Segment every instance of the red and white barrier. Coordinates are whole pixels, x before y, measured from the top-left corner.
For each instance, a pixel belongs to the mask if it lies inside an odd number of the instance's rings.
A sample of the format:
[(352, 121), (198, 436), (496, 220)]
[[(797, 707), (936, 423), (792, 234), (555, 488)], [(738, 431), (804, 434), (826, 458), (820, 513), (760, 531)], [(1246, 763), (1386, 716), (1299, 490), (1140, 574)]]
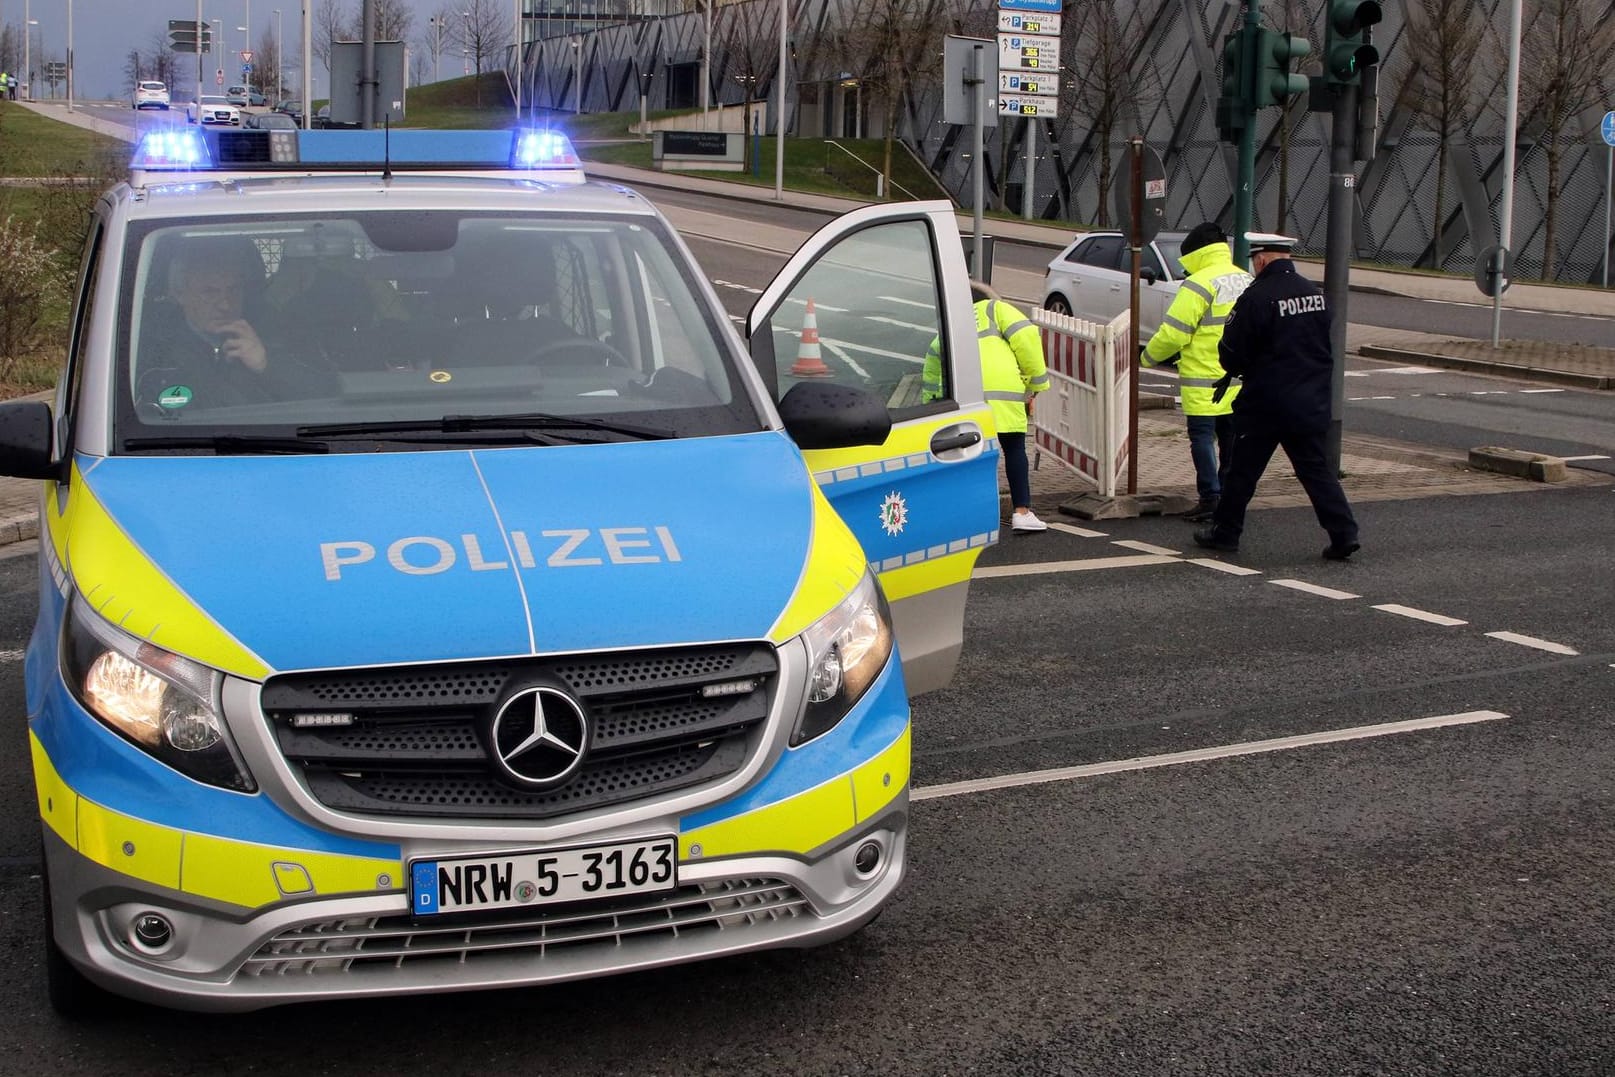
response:
[(1031, 422), (1035, 446), (1094, 484), (1100, 496), (1114, 496), (1125, 479), (1131, 447), (1129, 440), (1129, 377), (1134, 355), (1126, 312), (1107, 325), (1034, 308), (1030, 318), (1041, 329), (1051, 388), (1036, 397)]

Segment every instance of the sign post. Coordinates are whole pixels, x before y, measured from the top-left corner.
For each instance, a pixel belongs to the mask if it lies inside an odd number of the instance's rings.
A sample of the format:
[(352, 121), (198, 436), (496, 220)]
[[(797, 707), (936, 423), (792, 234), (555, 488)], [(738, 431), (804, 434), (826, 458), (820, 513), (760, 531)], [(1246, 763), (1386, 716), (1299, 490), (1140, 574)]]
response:
[(1611, 207), (1612, 187), (1615, 187), (1615, 111), (1608, 111), (1603, 117), (1600, 129), (1601, 135), (1606, 145), (1605, 223), (1603, 233), (1603, 249), (1601, 277), (1601, 286), (1608, 288), (1609, 253), (1611, 226)]
[(1032, 220), (1036, 164), (1036, 124), (1040, 119), (1057, 117), (1058, 105), (1062, 0), (997, 0), (999, 89), (998, 114), (1023, 117), (1026, 125), (1024, 178), (1022, 188), (1022, 218)]

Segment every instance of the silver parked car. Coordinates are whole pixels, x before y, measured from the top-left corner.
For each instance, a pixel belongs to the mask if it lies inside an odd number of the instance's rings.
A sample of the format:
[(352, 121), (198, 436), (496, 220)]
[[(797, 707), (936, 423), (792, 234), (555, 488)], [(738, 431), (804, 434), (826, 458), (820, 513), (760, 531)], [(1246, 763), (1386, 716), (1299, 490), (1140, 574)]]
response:
[[(1047, 265), (1043, 304), (1046, 309), (1093, 321), (1108, 322), (1128, 309), (1130, 297), (1130, 250), (1123, 232), (1099, 231), (1080, 234)], [(1140, 295), (1140, 343), (1149, 340), (1171, 302), (1186, 275), (1180, 262), (1183, 232), (1160, 232), (1153, 242), (1143, 247)]]

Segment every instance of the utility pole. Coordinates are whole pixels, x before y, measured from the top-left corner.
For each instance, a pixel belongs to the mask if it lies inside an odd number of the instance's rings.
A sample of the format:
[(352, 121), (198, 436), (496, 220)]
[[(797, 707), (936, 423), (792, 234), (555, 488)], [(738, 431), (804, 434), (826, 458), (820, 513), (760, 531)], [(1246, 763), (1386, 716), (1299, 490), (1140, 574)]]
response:
[[(375, 45), (376, 41), (376, 13), (375, 0), (363, 0), (362, 11), (360, 95), (361, 93), (361, 129), (373, 129), (375, 125), (377, 88), (379, 84), (376, 67)], [(333, 98), (336, 90), (333, 85), (331, 89)]]
[(276, 83), (275, 106), (279, 105), (283, 96), (282, 78), (283, 66), (283, 56), (282, 13), (281, 9), (273, 9), (276, 28)]

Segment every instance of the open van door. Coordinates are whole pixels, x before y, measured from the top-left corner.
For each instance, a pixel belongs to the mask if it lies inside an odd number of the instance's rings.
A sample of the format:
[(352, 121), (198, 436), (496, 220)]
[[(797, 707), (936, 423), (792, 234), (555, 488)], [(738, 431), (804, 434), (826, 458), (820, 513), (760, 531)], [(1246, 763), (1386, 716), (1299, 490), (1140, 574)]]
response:
[[(809, 381), (837, 382), (864, 388), (886, 402), (893, 424), (883, 445), (804, 452), (820, 487), (861, 542), (891, 604), (909, 694), (945, 686), (951, 680), (962, 645), (964, 610), (971, 573), (981, 550), (997, 541), (999, 532), (998, 443), (983, 393), (974, 313), (965, 261), (952, 205), (935, 201), (865, 207), (836, 219), (807, 240), (762, 293), (748, 316), (746, 329), (751, 355), (777, 402), (796, 384)], [(925, 356), (933, 347), (940, 352), (940, 383), (925, 384)]]

